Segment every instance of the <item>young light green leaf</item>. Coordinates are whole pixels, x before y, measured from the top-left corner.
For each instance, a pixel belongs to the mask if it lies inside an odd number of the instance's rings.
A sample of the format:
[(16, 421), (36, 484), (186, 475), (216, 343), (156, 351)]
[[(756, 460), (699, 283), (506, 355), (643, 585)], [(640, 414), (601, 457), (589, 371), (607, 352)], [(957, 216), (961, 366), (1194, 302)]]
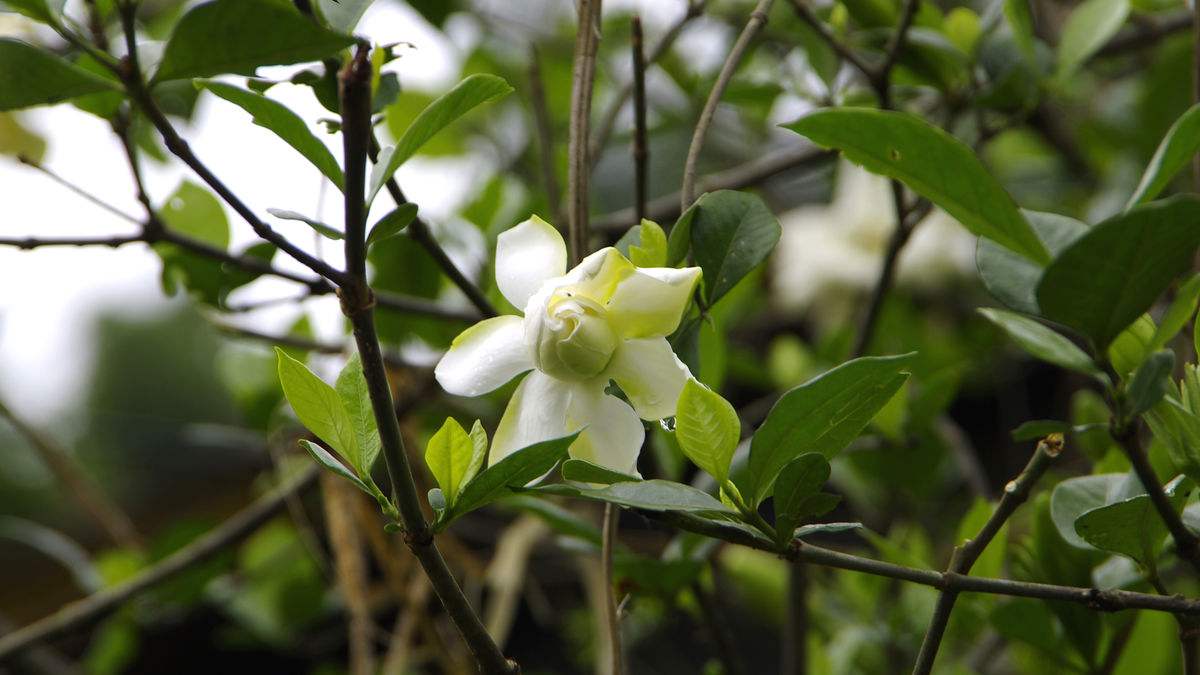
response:
[(441, 428), (429, 439), (425, 453), (425, 460), (438, 484), (450, 508), (454, 507), (458, 496), (465, 483), (474, 456), (475, 442), (454, 418), (448, 417)]
[(1153, 335), (1148, 346), (1149, 351), (1156, 351), (1166, 346), (1189, 322), (1200, 300), (1200, 274), (1195, 274), (1180, 286), (1173, 300), (1164, 314)]
[(369, 204), (395, 172), (431, 138), (444, 128), (480, 104), (504, 96), (514, 90), (503, 78), (487, 74), (474, 74), (469, 76), (444, 95), (435, 100), (421, 112), (404, 133), (395, 146), (382, 152), (371, 174), (370, 188), (367, 200)]
[[(1075, 521), (1074, 526), (1079, 537), (1094, 547), (1127, 556), (1145, 567), (1154, 568), (1157, 555), (1167, 535), (1167, 530), (1148, 495), (1143, 494), (1086, 512)], [(1168, 484), (1164, 489), (1176, 511), (1180, 510), (1189, 492), (1181, 483), (1187, 480), (1182, 478)]]
[(47, 24), (56, 25), (62, 16), (65, 0), (5, 0), (5, 5), (9, 8), (24, 15)]
[(267, 208), (268, 213), (280, 219), (299, 221), (304, 223), (321, 235), (328, 239), (335, 240), (342, 240), (345, 236), (340, 230), (320, 221), (313, 219), (291, 210), (272, 208)]
[(1189, 268), (1200, 240), (1200, 199), (1189, 195), (1181, 195), (1170, 199), (1141, 205), (1096, 225), (1061, 252), (1047, 268), (1037, 289), (1038, 303), (1045, 317), (1074, 328), (1091, 339), (1099, 350), (1105, 349), (1118, 334), (1146, 311), (1177, 276)]
[(339, 396), (351, 421), (358, 447), (358, 456), (351, 458), (351, 462), (360, 476), (368, 476), (380, 452), (381, 442), (377, 429), (375, 417), (359, 355), (355, 351), (343, 368), (335, 384), (335, 390)]
[(1113, 502), (1121, 490), (1126, 478), (1124, 474), (1111, 473), (1070, 478), (1059, 483), (1051, 493), (1050, 506), (1050, 515), (1055, 527), (1066, 542), (1078, 548), (1089, 549), (1090, 545), (1075, 532), (1075, 521), (1083, 514)]
[(1145, 414), (1144, 418), (1157, 440), (1165, 446), (1169, 457), (1176, 468), (1194, 481), (1200, 480), (1200, 417), (1172, 397), (1167, 396)]
[(228, 73), (247, 74), (258, 66), (290, 64), (317, 60), (333, 54), (354, 44), (354, 38), (325, 29), (299, 13), (291, 4), (282, 0), (215, 0), (194, 6), (180, 18), (163, 51), (163, 56), (153, 79), (155, 83), (169, 80), (211, 76)]
[(496, 499), (510, 487), (522, 487), (544, 475), (566, 456), (568, 448), (579, 434), (575, 433), (565, 437), (541, 442), (516, 451), (480, 473), (462, 489), (451, 512), (451, 519), (476, 509)]
[(479, 420), (475, 420), (469, 433), (472, 443), (472, 455), (466, 471), (463, 476), (460, 488), (470, 482), (482, 469), (486, 461), (489, 448), (489, 440), (486, 431)]
[(773, 407), (762, 425), (753, 436), (749, 458), (749, 469), (742, 489), (754, 507), (771, 494), (778, 474), (794, 458), (805, 452), (816, 452), (830, 459), (852, 441), (907, 380), (909, 374), (906, 370), (913, 356), (911, 353), (897, 356), (865, 357), (847, 362), (785, 393)]
[(1130, 8), (1129, 0), (1086, 0), (1074, 8), (1064, 23), (1057, 53), (1058, 67), (1056, 76), (1060, 80), (1065, 80), (1074, 74), (1075, 70), (1112, 38), (1125, 22), (1129, 14)]
[(1142, 178), (1126, 206), (1127, 210), (1135, 206), (1152, 200), (1168, 186), (1175, 175), (1187, 165), (1200, 148), (1200, 103), (1188, 109), (1172, 126), (1164, 137), (1144, 172)]
[(781, 542), (790, 541), (796, 529), (806, 517), (811, 516), (814, 504), (810, 499), (818, 496), (822, 487), (830, 476), (830, 467), (826, 458), (818, 453), (810, 452), (802, 454), (783, 467), (776, 482), (774, 493), (775, 523), (777, 540)]
[[(986, 238), (979, 238), (976, 251), (976, 262), (980, 278), (987, 289), (994, 297), (1009, 308), (1031, 315), (1040, 315), (1040, 310), (1037, 304), (1036, 289), (1044, 267)], [(1056, 255), (1078, 237), (1087, 231), (1087, 225), (1075, 219), (1051, 213), (1021, 210), (1051, 255)]]
[[(306, 439), (302, 439), (298, 442), (313, 458), (318, 464), (354, 485), (368, 495), (375, 497), (377, 493), (368, 486), (364, 480), (355, 475), (344, 465), (331, 455), (322, 447)], [(368, 475), (367, 480), (371, 480)]]
[(568, 459), (563, 464), (561, 470), (562, 475), (565, 480), (596, 484), (610, 484), (629, 481), (641, 481), (640, 477), (619, 472), (579, 459)]
[(79, 96), (118, 89), (112, 81), (99, 77), (51, 53), (14, 39), (2, 38), (0, 42), (0, 112), (60, 102)]
[(332, 448), (348, 462), (352, 463), (360, 456), (353, 424), (340, 398), (335, 390), (309, 370), (305, 365), (289, 356), (281, 349), (276, 347), (278, 373), (285, 396), (302, 424)]
[(777, 220), (761, 198), (749, 193), (729, 190), (721, 190), (703, 195), (689, 211), (691, 215), (687, 229), (695, 262), (703, 271), (705, 301), (711, 306), (732, 289), (742, 278), (765, 260), (777, 243), (781, 234), (781, 228)]
[(214, 80), (197, 79), (193, 82), (197, 88), (204, 89), (240, 107), (252, 116), (255, 124), (270, 130), (308, 160), (339, 189), (343, 189), (343, 173), (337, 161), (326, 145), (318, 139), (301, 117), (282, 104), (266, 96), (225, 83)]
[(1175, 362), (1175, 356), (1172, 350), (1160, 350), (1150, 355), (1135, 372), (1127, 387), (1127, 395), (1130, 405), (1129, 416), (1133, 418), (1151, 409), (1165, 396), (1171, 386), (1170, 378)]
[(1123, 378), (1133, 372), (1153, 350), (1150, 345), (1158, 328), (1148, 313), (1144, 313), (1138, 319), (1121, 331), (1109, 346), (1106, 353), (1110, 363), (1117, 374)]
[(1034, 39), (1034, 24), (1032, 12), (1028, 0), (1004, 0), (1003, 12), (1012, 32), (1014, 41), (1020, 51), (1022, 57), (1030, 64), (1037, 64), (1037, 59), (1036, 47)]
[(662, 267), (666, 265), (667, 255), (667, 240), (665, 232), (657, 223), (643, 218), (638, 228), (639, 244), (629, 246), (629, 256), (634, 265), (641, 267)]
[(408, 202), (398, 206), (380, 219), (370, 230), (366, 240), (368, 246), (397, 235), (412, 223), (418, 213), (418, 206), (414, 203)]
[(353, 32), (362, 16), (374, 0), (319, 0), (319, 8), (329, 27), (339, 33), (349, 34)]
[(730, 463), (740, 435), (740, 424), (735, 410), (723, 397), (693, 379), (689, 379), (685, 384), (677, 404), (676, 421), (676, 437), (683, 452), (693, 463), (715, 478), (720, 485), (728, 479)]
[(822, 146), (840, 149), (848, 159), (873, 172), (897, 179), (947, 212), (973, 233), (991, 239), (1036, 263), (1044, 264), (1051, 259), (1044, 246), (1011, 197), (989, 173), (973, 150), (946, 132), (910, 113), (847, 107), (817, 110), (785, 126)]
[(1087, 354), (1068, 339), (1041, 323), (1025, 316), (999, 309), (984, 308), (977, 311), (1002, 329), (1025, 351), (1034, 357), (1061, 367), (1100, 378), (1104, 377)]

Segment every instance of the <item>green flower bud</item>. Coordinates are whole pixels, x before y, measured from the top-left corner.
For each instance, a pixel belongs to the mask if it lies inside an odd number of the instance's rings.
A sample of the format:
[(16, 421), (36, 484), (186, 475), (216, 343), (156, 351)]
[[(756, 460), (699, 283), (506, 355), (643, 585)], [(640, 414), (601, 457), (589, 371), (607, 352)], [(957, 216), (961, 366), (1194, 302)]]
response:
[(546, 306), (546, 316), (536, 323), (532, 337), (533, 359), (538, 369), (558, 379), (579, 381), (591, 379), (603, 372), (611, 360), (619, 341), (618, 336), (609, 323), (606, 310), (595, 301), (560, 290), (552, 296)]

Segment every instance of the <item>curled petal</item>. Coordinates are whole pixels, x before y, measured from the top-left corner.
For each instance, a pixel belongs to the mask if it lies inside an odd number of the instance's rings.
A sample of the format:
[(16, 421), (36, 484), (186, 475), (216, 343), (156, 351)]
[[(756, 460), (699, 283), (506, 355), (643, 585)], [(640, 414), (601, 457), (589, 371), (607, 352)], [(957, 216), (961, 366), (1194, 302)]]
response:
[(691, 376), (688, 367), (677, 358), (668, 341), (663, 337), (643, 339), (625, 340), (616, 350), (605, 375), (614, 379), (628, 397), (639, 417), (649, 420), (657, 420), (675, 415), (678, 399), (686, 382)]
[(571, 384), (561, 381), (535, 370), (524, 379), (513, 394), (497, 428), (489, 455), (489, 467), (515, 451), (536, 443), (562, 437), (574, 431), (579, 427), (568, 428), (567, 410), (574, 388)]
[(604, 393), (601, 380), (575, 385), (575, 390), (568, 406), (568, 427), (585, 427), (583, 432), (569, 449), (570, 455), (622, 473), (636, 474), (637, 459), (644, 441), (645, 431), (638, 416), (628, 404), (617, 398)]
[(602, 305), (606, 304), (622, 280), (635, 272), (636, 268), (620, 251), (613, 247), (606, 247), (590, 255), (568, 273), (563, 280), (562, 290), (575, 295), (581, 295)]
[(525, 347), (523, 321), (519, 316), (506, 315), (485, 320), (469, 328), (455, 338), (449, 351), (444, 355), (435, 368), (435, 376), (441, 386), (449, 393), (462, 396), (477, 396), (496, 389), (521, 373), (531, 369), (533, 365), (529, 350)]
[(638, 268), (619, 282), (608, 301), (607, 310), (616, 331), (624, 338), (639, 338), (662, 337), (673, 333), (678, 326), (701, 274), (700, 267), (680, 268)]
[(543, 282), (551, 278), (562, 276), (566, 272), (567, 253), (565, 244), (559, 231), (536, 215), (500, 234), (497, 241), (496, 260), (496, 282), (502, 294), (517, 308), (525, 307), (530, 298)]

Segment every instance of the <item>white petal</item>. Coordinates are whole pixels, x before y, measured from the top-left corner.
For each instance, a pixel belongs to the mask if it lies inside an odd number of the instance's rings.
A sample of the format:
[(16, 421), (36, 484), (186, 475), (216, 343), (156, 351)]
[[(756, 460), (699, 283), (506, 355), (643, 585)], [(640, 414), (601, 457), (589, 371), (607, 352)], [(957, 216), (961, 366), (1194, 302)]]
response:
[(675, 354), (667, 340), (659, 338), (628, 340), (619, 345), (605, 374), (615, 380), (627, 396), (642, 419), (657, 420), (675, 415), (678, 398), (686, 382), (691, 376), (689, 369)]
[(673, 333), (678, 326), (701, 274), (700, 267), (692, 267), (684, 269), (664, 268), (639, 268), (618, 283), (610, 299), (607, 307), (611, 321), (618, 334), (626, 338), (662, 337)]
[(514, 307), (523, 308), (540, 285), (548, 279), (561, 276), (566, 272), (567, 250), (561, 235), (553, 226), (535, 215), (531, 218), (501, 233), (498, 237), (496, 255), (496, 281), (500, 290)]
[(568, 427), (587, 426), (570, 448), (570, 455), (619, 472), (635, 474), (637, 461), (645, 436), (645, 431), (636, 413), (626, 402), (604, 393), (602, 381), (593, 381), (589, 383), (575, 385), (568, 409)]
[(462, 396), (477, 396), (496, 389), (521, 373), (533, 368), (531, 356), (524, 342), (523, 321), (521, 317), (506, 315), (485, 320), (469, 328), (455, 338), (449, 351), (444, 355), (435, 368), (435, 376), (441, 386), (449, 393)]
[(574, 388), (571, 384), (563, 382), (535, 370), (526, 377), (517, 388), (506, 409), (497, 428), (489, 455), (489, 467), (515, 451), (536, 443), (564, 436), (579, 427), (567, 429), (567, 408)]

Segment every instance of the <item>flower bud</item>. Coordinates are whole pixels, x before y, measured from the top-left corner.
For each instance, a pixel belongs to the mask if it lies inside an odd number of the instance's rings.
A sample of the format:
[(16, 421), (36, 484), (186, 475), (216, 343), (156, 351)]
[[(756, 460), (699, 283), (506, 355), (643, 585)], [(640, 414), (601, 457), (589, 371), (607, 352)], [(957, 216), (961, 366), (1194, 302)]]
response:
[(608, 365), (618, 344), (618, 337), (608, 321), (606, 310), (595, 301), (560, 290), (551, 297), (544, 310), (545, 316), (535, 317), (527, 338), (533, 351), (533, 360), (538, 369), (554, 377), (565, 380), (587, 380), (600, 374)]

